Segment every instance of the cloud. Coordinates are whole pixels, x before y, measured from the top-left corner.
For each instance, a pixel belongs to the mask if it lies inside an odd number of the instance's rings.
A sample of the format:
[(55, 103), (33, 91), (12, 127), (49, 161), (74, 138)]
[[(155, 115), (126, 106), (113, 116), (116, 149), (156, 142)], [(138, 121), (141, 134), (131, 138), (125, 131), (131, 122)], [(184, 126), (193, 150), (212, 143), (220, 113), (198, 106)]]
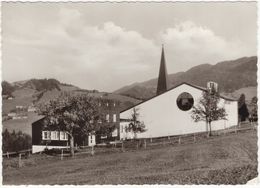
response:
[(190, 21), (181, 22), (158, 33), (158, 38), (154, 39), (150, 39), (145, 37), (139, 32), (122, 27), (111, 21), (104, 22), (97, 25), (91, 25), (87, 23), (86, 18), (83, 13), (76, 9), (66, 8), (60, 8), (57, 18), (43, 24), (36, 18), (26, 19), (14, 19), (7, 23), (3, 26), (3, 69), (4, 79), (10, 81), (14, 81), (32, 78), (38, 78), (53, 77), (63, 82), (74, 84), (80, 87), (88, 89), (96, 89), (106, 91), (112, 91), (130, 83), (144, 81), (156, 77), (158, 73), (161, 49), (161, 43), (165, 43), (165, 48), (168, 72), (172, 73), (180, 71), (184, 71), (193, 66), (203, 63), (215, 63), (222, 60), (227, 60), (237, 58), (248, 54), (247, 48), (243, 43), (236, 39), (232, 39), (228, 40), (215, 34), (211, 29), (204, 26), (200, 26)]
[(190, 21), (187, 21), (176, 24), (173, 28), (168, 28), (161, 32), (160, 35), (161, 40), (166, 44), (167, 48), (168, 59), (171, 61), (170, 66), (172, 72), (176, 66), (180, 70), (186, 70), (192, 66), (204, 63), (216, 63), (220, 61), (233, 59), (245, 56), (250, 54), (247, 47), (242, 42), (237, 39), (230, 39), (228, 40), (220, 36), (216, 35), (213, 31), (208, 28), (204, 26), (200, 26)]
[[(155, 76), (153, 71), (158, 59), (160, 51), (153, 41), (145, 38), (139, 32), (124, 29), (112, 22), (106, 22), (97, 26), (93, 26), (84, 24), (82, 15), (79, 11), (71, 9), (61, 9), (59, 13), (60, 17), (57, 24), (49, 26), (46, 25), (42, 28), (31, 30), (36, 37), (30, 38), (28, 33), (23, 36), (16, 37), (11, 36), (7, 38), (4, 43), (6, 54), (5, 62), (12, 62), (4, 67), (5, 72), (9, 73), (12, 72), (17, 76), (5, 75), (7, 77), (12, 77), (17, 80), (22, 79), (22, 77), (54, 77), (64, 82), (72, 83), (84, 88), (112, 91), (122, 86), (136, 81), (145, 80)], [(19, 67), (19, 71), (12, 68)]]

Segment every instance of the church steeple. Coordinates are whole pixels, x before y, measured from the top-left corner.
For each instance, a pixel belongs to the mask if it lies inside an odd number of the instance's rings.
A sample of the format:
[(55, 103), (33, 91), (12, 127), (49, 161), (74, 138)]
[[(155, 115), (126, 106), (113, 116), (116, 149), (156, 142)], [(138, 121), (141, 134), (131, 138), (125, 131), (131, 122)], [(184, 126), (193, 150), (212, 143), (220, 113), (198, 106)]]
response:
[(162, 49), (161, 58), (159, 74), (157, 88), (157, 95), (158, 95), (168, 90), (168, 76), (166, 66), (164, 51), (164, 47), (162, 44)]

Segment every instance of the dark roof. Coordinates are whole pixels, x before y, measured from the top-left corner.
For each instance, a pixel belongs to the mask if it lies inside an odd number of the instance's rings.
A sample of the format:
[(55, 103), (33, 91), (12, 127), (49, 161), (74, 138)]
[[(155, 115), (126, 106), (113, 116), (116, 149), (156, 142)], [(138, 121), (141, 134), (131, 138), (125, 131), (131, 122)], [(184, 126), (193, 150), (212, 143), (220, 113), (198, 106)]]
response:
[(39, 119), (34, 121), (34, 122), (31, 123), (32, 126), (38, 123), (38, 122), (42, 122), (45, 118), (45, 116), (44, 116), (40, 118)]
[[(184, 84), (188, 85), (194, 88), (204, 91), (206, 91), (206, 88), (199, 86), (184, 82), (182, 82), (182, 83), (175, 86), (171, 88), (165, 92), (158, 95), (156, 95), (146, 100), (142, 101), (139, 103), (137, 103), (137, 104), (122, 111), (120, 113), (124, 112), (132, 108), (148, 101), (161, 95), (174, 89)], [(222, 98), (229, 101), (237, 101), (237, 100), (230, 98), (229, 98), (225, 96), (220, 95), (220, 98)]]

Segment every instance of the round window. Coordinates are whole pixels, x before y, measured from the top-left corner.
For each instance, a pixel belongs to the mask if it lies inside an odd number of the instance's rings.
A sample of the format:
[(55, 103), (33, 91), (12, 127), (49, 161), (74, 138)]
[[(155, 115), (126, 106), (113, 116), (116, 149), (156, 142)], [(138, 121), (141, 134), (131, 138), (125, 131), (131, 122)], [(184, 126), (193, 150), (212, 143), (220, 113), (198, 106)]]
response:
[(191, 109), (194, 103), (194, 99), (193, 99), (192, 95), (186, 92), (181, 93), (178, 97), (176, 103), (177, 101), (177, 106), (178, 106), (180, 110), (187, 111)]

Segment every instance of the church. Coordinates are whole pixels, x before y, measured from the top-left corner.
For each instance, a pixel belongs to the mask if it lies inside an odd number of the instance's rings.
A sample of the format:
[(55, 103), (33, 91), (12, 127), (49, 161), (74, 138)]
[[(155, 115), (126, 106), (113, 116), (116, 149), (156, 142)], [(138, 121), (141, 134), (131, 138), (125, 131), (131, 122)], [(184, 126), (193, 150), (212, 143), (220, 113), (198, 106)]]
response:
[[(210, 89), (218, 89), (217, 83), (209, 81), (205, 88), (184, 82), (170, 89), (169, 86), (164, 51), (164, 47), (162, 49), (160, 66), (157, 89), (157, 95), (132, 107), (120, 112), (120, 139), (122, 140), (135, 138), (151, 138), (171, 136), (189, 134), (206, 132), (210, 129), (204, 121), (194, 122), (191, 116), (191, 110), (194, 105), (196, 106), (201, 98), (204, 92)], [(218, 105), (224, 107), (227, 114), (226, 120), (212, 121), (211, 126), (213, 131), (220, 130), (232, 127), (238, 125), (238, 105), (236, 100), (221, 96)], [(146, 131), (141, 133), (135, 134), (127, 129), (128, 126), (131, 122), (131, 118), (134, 109), (138, 109), (139, 116), (139, 120), (144, 123)]]

